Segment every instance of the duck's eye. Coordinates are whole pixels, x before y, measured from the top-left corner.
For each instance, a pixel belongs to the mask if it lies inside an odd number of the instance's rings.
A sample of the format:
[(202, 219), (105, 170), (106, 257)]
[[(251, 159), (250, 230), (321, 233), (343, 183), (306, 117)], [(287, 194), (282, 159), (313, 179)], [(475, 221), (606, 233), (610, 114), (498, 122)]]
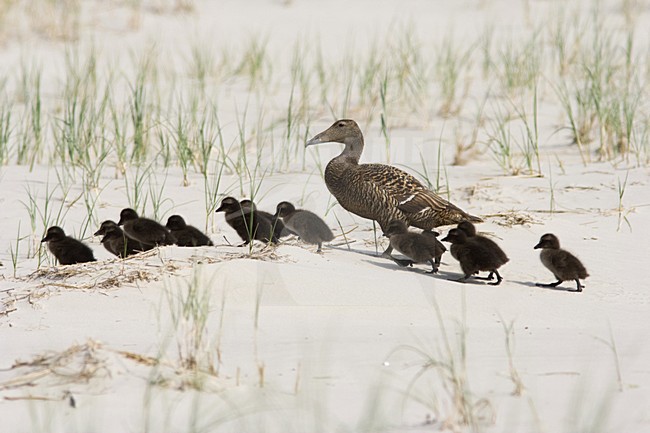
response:
[(338, 123), (338, 127), (344, 127), (345, 126), (343, 122), (339, 122), (341, 123)]

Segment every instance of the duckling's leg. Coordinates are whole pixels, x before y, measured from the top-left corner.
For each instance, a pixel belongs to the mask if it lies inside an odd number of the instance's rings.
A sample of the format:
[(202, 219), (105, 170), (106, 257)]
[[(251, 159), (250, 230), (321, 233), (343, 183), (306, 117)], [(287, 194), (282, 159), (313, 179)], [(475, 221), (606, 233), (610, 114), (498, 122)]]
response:
[(427, 273), (433, 274), (438, 272), (438, 266), (434, 263), (433, 259), (430, 259), (429, 262), (432, 266), (432, 270), (431, 271), (427, 271)]
[[(496, 276), (498, 281), (489, 283), (487, 284), (491, 285), (495, 286), (500, 284), (503, 279), (496, 269), (490, 272), (490, 276), (491, 276), (493, 272)], [(491, 279), (489, 276), (488, 279)]]
[(539, 287), (556, 287), (562, 283), (564, 281), (562, 280), (558, 280), (557, 282), (545, 284), (546, 283), (536, 283), (536, 286)]
[(474, 276), (475, 279), (483, 280), (487, 280), (489, 281), (493, 280), (494, 276), (494, 274), (491, 270), (487, 277), (482, 277), (478, 275), (480, 273), (477, 271)]
[(393, 247), (389, 245), (387, 249), (381, 254), (381, 257), (389, 259), (394, 260), (394, 259), (391, 254)]
[(320, 241), (318, 244), (318, 247), (316, 252), (318, 253), (322, 253), (322, 244)]
[(575, 279), (577, 286), (577, 290), (575, 291), (580, 292), (582, 292), (582, 289), (586, 286), (584, 286), (580, 284), (580, 280), (579, 279)]

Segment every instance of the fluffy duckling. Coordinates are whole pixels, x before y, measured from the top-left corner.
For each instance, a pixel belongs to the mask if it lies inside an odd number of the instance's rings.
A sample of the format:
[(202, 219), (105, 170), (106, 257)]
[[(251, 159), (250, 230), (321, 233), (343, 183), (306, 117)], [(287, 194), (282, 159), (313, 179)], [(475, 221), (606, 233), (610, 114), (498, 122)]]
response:
[(431, 273), (437, 273), (441, 260), (442, 255), (446, 250), (445, 246), (437, 239), (438, 233), (431, 231), (424, 231), (420, 233), (409, 232), (405, 223), (398, 220), (394, 220), (389, 224), (387, 232), (385, 234), (390, 240), (391, 247), (411, 259), (406, 261), (401, 260), (396, 262), (401, 266), (411, 265), (414, 263), (428, 263), (432, 265), (432, 270), (426, 272)]
[(53, 226), (47, 229), (46, 235), (40, 242), (47, 242), (48, 248), (61, 265), (66, 265), (96, 261), (94, 257), (93, 252), (88, 246), (78, 240), (65, 235), (63, 229), (57, 226)]
[(564, 281), (573, 280), (576, 282), (576, 291), (581, 292), (584, 286), (580, 284), (580, 279), (586, 279), (589, 275), (586, 269), (579, 259), (569, 252), (560, 248), (560, 243), (558, 238), (554, 234), (548, 233), (541, 237), (539, 242), (533, 249), (541, 249), (540, 258), (545, 267), (552, 272), (558, 281), (549, 284), (535, 283), (539, 287), (555, 287), (559, 285)]
[(176, 239), (176, 245), (186, 247), (205, 246), (213, 246), (213, 244), (209, 237), (195, 227), (190, 225), (187, 225), (184, 219), (179, 215), (173, 215), (168, 218), (165, 228), (169, 229)]
[(150, 219), (139, 217), (136, 211), (130, 208), (126, 208), (121, 211), (118, 225), (122, 227), (127, 236), (148, 246), (155, 246), (170, 245), (174, 244), (176, 240), (169, 230), (157, 222)]
[(118, 225), (113, 220), (105, 220), (101, 225), (98, 231), (93, 234), (96, 236), (103, 236), (101, 242), (107, 251), (121, 258), (151, 249), (151, 246), (145, 246), (139, 242), (128, 237)]
[(307, 210), (297, 210), (294, 205), (288, 202), (280, 202), (276, 208), (276, 217), (281, 217), (288, 229), (295, 233), (305, 242), (311, 244), (318, 244), (317, 252), (322, 252), (322, 242), (328, 242), (334, 239), (334, 235), (328, 226), (322, 219), (312, 212)]
[(489, 283), (491, 285), (499, 285), (503, 279), (497, 269), (503, 264), (496, 252), (489, 249), (477, 242), (472, 238), (468, 238), (464, 231), (456, 228), (450, 230), (448, 234), (442, 241), (450, 242), (454, 245), (458, 245), (455, 249), (456, 258), (460, 263), (464, 276), (455, 281), (464, 282), (475, 273), (481, 271), (487, 271), (496, 275), (497, 281)]
[(268, 243), (270, 242), (277, 243), (279, 238), (275, 235), (271, 221), (260, 214), (251, 208), (242, 208), (241, 204), (233, 197), (225, 197), (222, 201), (219, 207), (215, 212), (224, 212), (226, 221), (237, 233), (244, 242), (241, 246), (249, 244), (251, 240), (251, 233), (253, 240), (259, 240)]
[(285, 237), (295, 233), (288, 229), (280, 218), (268, 212), (263, 211), (258, 209), (255, 203), (248, 199), (240, 200), (240, 204), (245, 213), (247, 209), (251, 209), (257, 212), (257, 214), (267, 219), (272, 223), (275, 236), (278, 238)]
[[(438, 226), (452, 224), (465, 220), (481, 222), (480, 218), (470, 215), (426, 187), (412, 175), (396, 167), (382, 164), (358, 164), (364, 148), (364, 138), (361, 130), (356, 122), (350, 119), (342, 119), (336, 121), (326, 130), (318, 134), (306, 143), (307, 146), (331, 142), (343, 143), (345, 147), (341, 154), (331, 160), (327, 165), (324, 175), (326, 186), (342, 207), (352, 213), (361, 217), (377, 221), (384, 233), (392, 220), (400, 220), (411, 226), (429, 231)], [(384, 252), (384, 256), (390, 256), (390, 247)]]
[[(499, 266), (501, 266), (509, 261), (509, 259), (506, 254), (496, 242), (484, 236), (478, 234), (473, 223), (469, 221), (463, 221), (458, 224), (457, 228), (465, 233), (468, 238), (470, 238), (486, 248), (494, 254), (494, 259), (500, 262)], [(450, 249), (453, 257), (458, 260), (453, 251), (459, 247), (453, 244)], [(490, 272), (486, 280), (493, 280), (493, 272)]]

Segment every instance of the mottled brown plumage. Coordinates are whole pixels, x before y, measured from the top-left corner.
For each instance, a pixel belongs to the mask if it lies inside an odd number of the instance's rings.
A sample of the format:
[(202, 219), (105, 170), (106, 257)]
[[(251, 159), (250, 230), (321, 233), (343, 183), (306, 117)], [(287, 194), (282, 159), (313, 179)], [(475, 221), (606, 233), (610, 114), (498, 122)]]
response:
[(579, 259), (569, 252), (560, 248), (559, 239), (553, 234), (549, 233), (543, 235), (534, 249), (541, 249), (540, 258), (545, 267), (552, 272), (558, 281), (549, 284), (537, 283), (536, 285), (540, 287), (555, 287), (567, 280), (574, 280), (577, 286), (576, 291), (581, 292), (584, 287), (580, 283), (580, 279), (586, 279), (589, 275), (586, 269)]
[(364, 145), (363, 134), (354, 120), (345, 119), (336, 121), (331, 127), (312, 138), (307, 145), (331, 142), (345, 143), (345, 148), (341, 154), (330, 161), (325, 169), (325, 181), (329, 190), (336, 198), (343, 208), (361, 217), (377, 221), (385, 233), (391, 221), (398, 220), (424, 230), (430, 230), (438, 226), (457, 223), (464, 220), (482, 222), (480, 218), (469, 215), (451, 203), (445, 200), (427, 188), (413, 176), (395, 167), (382, 164), (359, 164)]
[(390, 240), (390, 245), (396, 250), (411, 259), (407, 261), (401, 260), (395, 260), (401, 266), (408, 266), (414, 263), (428, 263), (432, 265), (432, 270), (428, 273), (437, 273), (440, 264), (442, 255), (446, 250), (445, 246), (437, 239), (437, 232), (427, 231), (420, 233), (409, 232), (405, 223), (401, 221), (395, 220), (390, 223), (385, 234)]
[(450, 230), (448, 234), (442, 241), (451, 242), (454, 248), (457, 259), (460, 263), (464, 276), (455, 281), (464, 282), (475, 273), (481, 271), (492, 272), (498, 278), (496, 282), (487, 284), (494, 285), (499, 285), (503, 279), (497, 269), (503, 264), (495, 252), (478, 243), (474, 238), (468, 238), (464, 231), (456, 228)]

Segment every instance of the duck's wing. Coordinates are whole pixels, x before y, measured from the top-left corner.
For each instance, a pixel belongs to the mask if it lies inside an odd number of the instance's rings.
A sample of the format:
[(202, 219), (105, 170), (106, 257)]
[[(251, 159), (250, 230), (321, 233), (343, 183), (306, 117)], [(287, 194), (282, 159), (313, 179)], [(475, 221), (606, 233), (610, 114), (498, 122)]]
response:
[(562, 249), (555, 251), (551, 258), (551, 263), (555, 267), (555, 271), (560, 277), (566, 274), (570, 275), (575, 274), (588, 276), (586, 269), (579, 259), (566, 250)]
[(427, 188), (413, 176), (406, 172), (398, 168), (392, 166), (380, 164), (364, 164), (358, 166), (357, 172), (363, 180), (372, 184), (373, 188), (378, 190), (388, 198), (395, 202), (396, 207), (403, 212), (410, 214), (414, 214), (425, 211), (430, 209), (434, 211), (455, 211), (465, 214), (462, 210)]

